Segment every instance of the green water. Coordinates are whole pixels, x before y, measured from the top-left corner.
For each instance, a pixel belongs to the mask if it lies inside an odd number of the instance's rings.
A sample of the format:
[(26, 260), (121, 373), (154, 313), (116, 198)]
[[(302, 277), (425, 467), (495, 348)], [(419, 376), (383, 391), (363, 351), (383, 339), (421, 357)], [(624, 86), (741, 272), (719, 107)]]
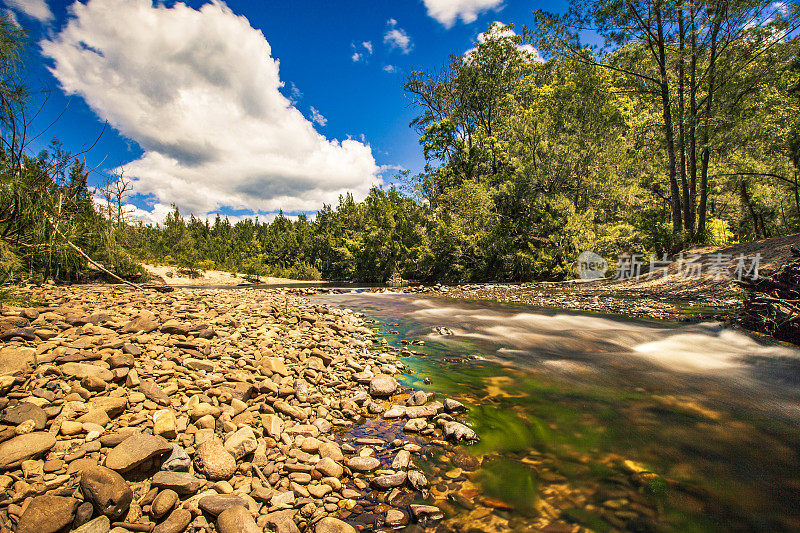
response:
[[(539, 311), (517, 306), (455, 301), (432, 297), (377, 295), (322, 296), (318, 301), (353, 308), (374, 319), (389, 351), (398, 350), (411, 372), (399, 377), (402, 385), (463, 401), (469, 409), (463, 418), (482, 438), (473, 446), (442, 447), (425, 454), (422, 467), (435, 481), (430, 494), (412, 497), (441, 506), (448, 514), (440, 530), (524, 530), (577, 524), (592, 530), (671, 531), (790, 531), (800, 529), (799, 386), (798, 351), (785, 346), (765, 346), (742, 334), (713, 325), (688, 326)], [(460, 469), (453, 464), (468, 456), (480, 463), (477, 469)], [(430, 335), (433, 325), (454, 329), (454, 336)], [(424, 339), (424, 346), (400, 344)]]

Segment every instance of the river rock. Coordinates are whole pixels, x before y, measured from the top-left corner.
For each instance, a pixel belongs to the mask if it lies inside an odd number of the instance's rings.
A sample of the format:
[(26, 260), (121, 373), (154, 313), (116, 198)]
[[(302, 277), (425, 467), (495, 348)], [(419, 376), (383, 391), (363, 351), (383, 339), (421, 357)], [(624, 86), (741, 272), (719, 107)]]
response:
[(172, 445), (162, 437), (140, 433), (130, 436), (110, 451), (106, 457), (105, 466), (119, 472), (126, 472), (131, 470), (151, 459), (166, 453), (172, 451)]
[(390, 396), (396, 392), (399, 386), (396, 380), (392, 376), (385, 374), (377, 374), (370, 380), (369, 387), (369, 393), (374, 397), (386, 397)]
[(72, 533), (109, 533), (111, 523), (108, 517), (103, 515), (88, 522), (72, 530)]
[(230, 479), (235, 472), (237, 467), (235, 459), (225, 448), (220, 440), (215, 437), (205, 441), (197, 447), (194, 460), (196, 468), (210, 480), (214, 481)]
[(316, 470), (320, 472), (323, 476), (327, 477), (340, 478), (343, 473), (343, 467), (335, 461), (329, 457), (324, 457), (315, 466)]
[(13, 406), (4, 409), (0, 415), (0, 422), (16, 426), (28, 420), (34, 421), (34, 430), (44, 430), (47, 420), (47, 415), (41, 407), (28, 402), (21, 402)]
[(173, 443), (171, 451), (162, 462), (162, 469), (165, 470), (175, 472), (188, 472), (191, 465), (191, 460), (185, 450), (180, 446)]
[(55, 533), (67, 527), (73, 520), (77, 508), (80, 502), (76, 498), (63, 497), (46, 494), (33, 498), (27, 506), (16, 527), (16, 533)]
[(409, 520), (408, 515), (400, 510), (395, 509), (391, 509), (387, 511), (385, 521), (385, 525), (392, 528), (396, 528), (404, 526), (408, 524)]
[(247, 501), (235, 494), (212, 494), (214, 495), (203, 496), (198, 502), (198, 506), (204, 511), (212, 515), (217, 516), (226, 510), (232, 507), (237, 506), (247, 507), (248, 505)]
[(441, 520), (444, 516), (443, 512), (438, 507), (427, 505), (418, 505), (412, 504), (410, 507), (411, 512), (415, 519), (421, 522), (426, 522), (430, 521)]
[(263, 357), (260, 362), (260, 367), (269, 372), (274, 374), (276, 373), (283, 376), (288, 376), (289, 372), (282, 359), (275, 357)]
[(314, 531), (316, 533), (357, 533), (357, 530), (349, 524), (343, 521), (333, 517), (326, 517), (317, 522)]
[(410, 462), (411, 457), (409, 451), (405, 450), (400, 450), (395, 457), (392, 463), (392, 470), (403, 470), (407, 468)]
[(221, 513), (217, 518), (217, 529), (219, 533), (261, 533), (263, 529), (258, 526), (246, 507), (241, 505), (237, 505), (229, 508)]
[(400, 472), (374, 477), (371, 481), (371, 486), (379, 490), (386, 490), (403, 485), (406, 482), (407, 476), (406, 472)]
[(143, 311), (139, 316), (126, 324), (122, 329), (122, 333), (149, 333), (155, 330), (159, 327), (159, 323), (154, 314), (148, 311)]
[(164, 489), (170, 489), (181, 495), (192, 495), (198, 492), (204, 483), (202, 480), (186, 472), (170, 472), (161, 470), (152, 477), (151, 482), (152, 486)]
[(133, 493), (125, 480), (115, 471), (105, 467), (94, 465), (82, 469), (80, 483), (81, 489), (85, 499), (91, 502), (96, 512), (116, 521), (126, 513), (133, 499)]
[(276, 415), (272, 414), (264, 414), (261, 418), (263, 428), (269, 436), (276, 440), (280, 440), (283, 430), (284, 424), (282, 419)]
[(58, 366), (59, 370), (67, 376), (78, 379), (91, 378), (96, 378), (106, 382), (113, 380), (113, 374), (111, 371), (96, 365), (85, 363), (69, 362)]
[(173, 510), (179, 499), (177, 492), (171, 489), (164, 489), (159, 492), (153, 500), (151, 504), (151, 510), (150, 512), (154, 519), (158, 520)]
[(406, 405), (411, 406), (417, 406), (422, 405), (426, 403), (428, 399), (427, 393), (423, 391), (415, 391), (406, 401)]
[(475, 442), (479, 440), (479, 438), (475, 431), (461, 423), (452, 421), (450, 422), (446, 422), (443, 428), (444, 436), (448, 439), (457, 442)]
[(56, 445), (56, 439), (50, 432), (33, 432), (27, 434), (19, 435), (4, 442), (0, 443), (0, 471), (9, 469), (19, 467), (23, 461), (39, 456), (48, 451)]
[(152, 533), (180, 533), (184, 532), (192, 520), (192, 513), (188, 510), (183, 508), (179, 508), (172, 511), (166, 520), (159, 524), (154, 528)]
[(445, 411), (449, 413), (463, 411), (467, 409), (462, 403), (455, 400), (449, 399), (444, 399), (444, 407)]
[(380, 465), (380, 460), (374, 457), (365, 457), (357, 456), (349, 459), (348, 458), (347, 465), (350, 470), (357, 472), (370, 472), (377, 469)]
[(174, 412), (170, 409), (162, 409), (156, 411), (153, 415), (153, 434), (169, 440), (175, 439), (177, 436), (177, 420)]
[(422, 472), (415, 470), (409, 470), (407, 474), (408, 479), (409, 483), (414, 489), (418, 490), (422, 490), (428, 486), (428, 481), (426, 477)]
[(224, 446), (227, 451), (237, 460), (255, 451), (258, 444), (255, 434), (250, 426), (244, 426), (226, 438)]
[(329, 458), (336, 462), (340, 462), (344, 460), (344, 456), (338, 444), (334, 442), (322, 442), (319, 446), (318, 452), (321, 457), (325, 458)]

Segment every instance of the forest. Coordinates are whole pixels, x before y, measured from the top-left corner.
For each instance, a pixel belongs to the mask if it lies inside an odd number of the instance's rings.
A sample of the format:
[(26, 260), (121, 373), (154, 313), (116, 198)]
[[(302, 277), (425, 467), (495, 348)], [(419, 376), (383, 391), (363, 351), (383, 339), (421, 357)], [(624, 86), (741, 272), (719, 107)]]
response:
[(25, 67), (26, 36), (9, 18), (0, 19), (0, 238), (0, 267), (4, 280), (82, 280), (89, 272), (87, 255), (122, 277), (139, 280), (143, 274), (139, 261), (168, 264), (188, 270), (215, 269), (260, 276), (381, 282), (395, 274), (417, 281), (558, 280), (574, 277), (577, 254), (590, 249), (612, 261), (619, 253), (672, 254), (693, 245), (741, 242), (800, 232), (800, 42), (796, 36), (800, 19), (797, 5), (769, 1), (573, 0), (566, 14), (535, 12), (530, 26), (492, 24), (467, 53), (454, 55), (439, 70), (410, 72), (402, 83), (417, 116), (410, 125), (418, 134), (427, 165), (421, 173), (399, 172), (390, 186), (373, 188), (362, 202), (348, 195), (310, 215), (229, 221), (224, 215), (211, 220), (182, 215), (177, 208), (156, 226), (131, 221), (126, 206), (133, 184), (119, 172), (100, 187), (90, 187), (82, 153), (70, 153), (57, 141), (40, 154), (29, 154), (35, 133), (28, 130), (34, 110), (20, 73)]

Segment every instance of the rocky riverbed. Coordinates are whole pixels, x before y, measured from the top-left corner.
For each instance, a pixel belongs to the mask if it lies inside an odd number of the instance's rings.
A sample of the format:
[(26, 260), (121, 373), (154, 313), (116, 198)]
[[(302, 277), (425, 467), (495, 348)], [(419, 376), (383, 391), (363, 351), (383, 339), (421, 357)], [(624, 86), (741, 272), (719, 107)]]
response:
[[(464, 406), (449, 398), (401, 388), (394, 376), (405, 371), (395, 352), (384, 349), (361, 318), (348, 311), (315, 305), (299, 296), (276, 290), (243, 290), (183, 289), (167, 294), (105, 286), (34, 289), (30, 294), (37, 306), (1, 308), (0, 332), (0, 532), (46, 533), (73, 530), (83, 533), (213, 531), (224, 533), (270, 530), (283, 531), (347, 532), (357, 530), (344, 521), (370, 499), (370, 527), (427, 526), (443, 518), (443, 510), (426, 502), (430, 481), (414, 462), (427, 442), (437, 446), (475, 442), (479, 436), (459, 419)], [(371, 420), (403, 425), (392, 439), (358, 435), (357, 429)], [(471, 459), (451, 452), (467, 471), (475, 467)]]

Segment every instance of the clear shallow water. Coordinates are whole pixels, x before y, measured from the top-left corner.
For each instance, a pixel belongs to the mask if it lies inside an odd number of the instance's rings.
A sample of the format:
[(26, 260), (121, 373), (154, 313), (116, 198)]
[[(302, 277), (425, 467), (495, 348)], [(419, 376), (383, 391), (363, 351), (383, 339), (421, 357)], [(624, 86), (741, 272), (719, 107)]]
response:
[[(598, 315), (535, 310), (530, 307), (468, 302), (430, 296), (387, 294), (345, 294), (314, 297), (316, 301), (355, 309), (379, 321), (384, 337), (400, 350), (412, 372), (402, 380), (405, 386), (443, 393), (471, 406), (466, 418), (482, 438), (480, 444), (443, 453), (431, 451), (420, 465), (439, 481), (424, 500), (443, 506), (449, 515), (443, 527), (466, 530), (520, 530), (575, 523), (597, 530), (800, 530), (800, 350), (783, 345), (767, 344), (713, 322), (691, 325), (617, 319)], [(482, 463), (475, 472), (454, 470), (453, 461), (466, 454)], [(448, 327), (454, 335), (444, 336), (433, 333), (434, 326)], [(476, 507), (456, 505), (460, 496), (469, 497)], [(425, 346), (402, 345), (413, 340), (425, 340)]]

